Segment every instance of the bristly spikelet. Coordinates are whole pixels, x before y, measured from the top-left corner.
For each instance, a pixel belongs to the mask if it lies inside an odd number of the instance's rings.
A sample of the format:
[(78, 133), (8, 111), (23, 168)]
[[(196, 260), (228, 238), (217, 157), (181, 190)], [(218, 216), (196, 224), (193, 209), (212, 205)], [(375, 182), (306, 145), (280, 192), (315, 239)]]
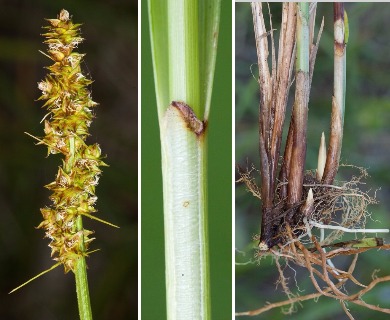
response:
[(100, 171), (99, 166), (105, 165), (101, 159), (101, 151), (98, 144), (89, 145), (85, 143), (93, 116), (91, 109), (98, 104), (93, 102), (87, 87), (92, 81), (83, 75), (80, 65), (84, 55), (73, 51), (83, 40), (79, 34), (79, 24), (73, 24), (66, 10), (62, 10), (57, 19), (46, 19), (51, 24), (46, 27), (47, 31), (43, 36), (47, 39), (43, 42), (48, 45), (47, 56), (55, 63), (47, 68), (50, 72), (43, 81), (37, 85), (42, 92), (40, 100), (46, 100), (44, 106), (50, 112), (45, 116), (44, 129), (45, 136), (41, 138), (39, 144), (45, 144), (48, 148), (48, 154), (62, 153), (64, 155), (63, 166), (59, 168), (55, 181), (45, 186), (53, 192), (50, 198), (53, 205), (41, 209), (44, 220), (38, 227), (45, 229), (47, 238), (51, 240), (50, 245), (52, 257), (63, 264), (66, 272), (73, 271), (78, 258), (86, 255), (89, 243), (94, 239), (89, 238), (92, 232), (82, 228), (76, 221), (82, 215), (91, 216), (96, 211), (94, 205), (97, 198), (95, 194), (95, 187), (98, 183)]

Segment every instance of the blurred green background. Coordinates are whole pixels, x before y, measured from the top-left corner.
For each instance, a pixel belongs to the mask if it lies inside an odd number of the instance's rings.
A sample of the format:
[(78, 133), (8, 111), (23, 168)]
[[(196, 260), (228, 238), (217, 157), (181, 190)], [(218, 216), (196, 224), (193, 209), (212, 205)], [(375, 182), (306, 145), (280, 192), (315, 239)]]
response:
[[(211, 306), (213, 319), (231, 319), (232, 309), (232, 199), (232, 128), (231, 107), (232, 103), (231, 64), (232, 59), (231, 28), (231, 1), (223, 0), (222, 5), (220, 30), (209, 126), (208, 154), (209, 164), (208, 172), (209, 178), (209, 226), (211, 277)], [(142, 160), (141, 167), (141, 288), (141, 301), (142, 319), (166, 319), (165, 296), (165, 277), (164, 254), (161, 159), (159, 134), (155, 93), (152, 66), (146, 1), (142, 1), (141, 56), (141, 153)]]
[(87, 53), (83, 69), (95, 81), (92, 85), (92, 98), (101, 105), (96, 109), (96, 118), (92, 124), (90, 142), (98, 142), (110, 167), (105, 168), (97, 188), (99, 216), (121, 227), (117, 229), (84, 218), (84, 225), (95, 232), (91, 249), (101, 249), (87, 258), (92, 307), (95, 319), (137, 319), (137, 54), (137, 0), (55, 1), (46, 0), (28, 1), (0, 0), (0, 218), (0, 319), (78, 319), (74, 277), (71, 273), (65, 275), (61, 266), (29, 284), (11, 295), (7, 295), (10, 290), (54, 264), (50, 257), (49, 240), (44, 238), (44, 231), (35, 229), (42, 219), (39, 209), (50, 203), (48, 198), (50, 191), (42, 187), (54, 180), (58, 167), (61, 163), (59, 154), (46, 158), (47, 150), (44, 146), (35, 146), (35, 141), (22, 132), (26, 131), (37, 136), (43, 136), (43, 124), (39, 124), (46, 112), (41, 107), (43, 103), (35, 101), (40, 95), (37, 84), (46, 74), (44, 67), (49, 65), (51, 61), (37, 51), (47, 49), (40, 34), (44, 32), (41, 27), (47, 24), (44, 18), (55, 18), (62, 8), (66, 8), (73, 17), (74, 21), (83, 23), (82, 36), (87, 40), (79, 46), (80, 52)]
[[(369, 207), (374, 221), (368, 221), (368, 227), (390, 227), (389, 211), (390, 207), (390, 74), (390, 31), (390, 3), (349, 3), (345, 5), (349, 18), (349, 41), (347, 49), (347, 88), (345, 122), (342, 156), (342, 162), (367, 167), (370, 175), (365, 188), (374, 191), (379, 188), (377, 195), (380, 204)], [(244, 167), (253, 163), (259, 169), (258, 140), (258, 106), (259, 96), (256, 78), (258, 74), (256, 52), (251, 11), (249, 3), (236, 3), (236, 71), (236, 99), (235, 103), (236, 129), (236, 162)], [(330, 111), (333, 82), (333, 12), (332, 5), (328, 3), (318, 3), (316, 33), (323, 15), (325, 19), (325, 28), (321, 40), (316, 62), (309, 106), (308, 143), (306, 169), (314, 169), (316, 164), (321, 131), (329, 132)], [(286, 296), (281, 293), (281, 288), (275, 289), (275, 283), (278, 277), (275, 264), (270, 260), (262, 260), (261, 266), (254, 264), (236, 265), (236, 312), (260, 308), (267, 301), (274, 302), (284, 300)], [(248, 262), (253, 256), (255, 242), (251, 242), (252, 236), (260, 232), (260, 203), (241, 185), (236, 185), (236, 216), (235, 221), (236, 249), (244, 252), (236, 252), (236, 262)], [(317, 303), (312, 301), (303, 303), (303, 309), (290, 316), (284, 316), (279, 308), (253, 318), (260, 319), (348, 319), (338, 302), (327, 298), (321, 298)], [(368, 282), (374, 269), (380, 269), (379, 275), (390, 275), (390, 253), (374, 251), (360, 255), (355, 277), (364, 283)], [(390, 297), (390, 283), (377, 286), (372, 293), (365, 296), (366, 301), (389, 308)], [(349, 303), (352, 314), (359, 319), (388, 319), (388, 315), (381, 314)], [(300, 272), (297, 277), (302, 296), (314, 291), (306, 273)], [(278, 29), (281, 17), (281, 4), (270, 4), (274, 28)], [(293, 273), (290, 269), (287, 274), (290, 278), (294, 291)], [(290, 98), (286, 122), (290, 120), (291, 102)], [(335, 260), (337, 266), (345, 265), (346, 260)], [(347, 179), (348, 175), (341, 172), (338, 179)], [(390, 235), (385, 236), (385, 240), (390, 241)], [(269, 19), (266, 13), (265, 18), (267, 24)]]

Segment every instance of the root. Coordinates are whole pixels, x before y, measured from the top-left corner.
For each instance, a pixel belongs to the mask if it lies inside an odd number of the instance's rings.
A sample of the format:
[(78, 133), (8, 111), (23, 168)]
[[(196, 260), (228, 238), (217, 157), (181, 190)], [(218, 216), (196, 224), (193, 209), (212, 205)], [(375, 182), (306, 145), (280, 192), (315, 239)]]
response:
[[(352, 315), (346, 306), (346, 301), (355, 304), (380, 312), (390, 314), (390, 309), (366, 303), (362, 298), (366, 294), (372, 290), (377, 284), (390, 281), (390, 276), (378, 277), (373, 277), (372, 281), (368, 284), (364, 285), (357, 281), (352, 274), (356, 265), (358, 254), (363, 249), (350, 249), (347, 253), (355, 255), (350, 264), (348, 270), (345, 271), (337, 269), (326, 264), (327, 256), (336, 256), (332, 251), (327, 253), (322, 250), (314, 237), (313, 243), (319, 251), (311, 252), (300, 242), (292, 242), (289, 249), (282, 249), (287, 253), (272, 251), (272, 254), (277, 255), (276, 262), (280, 277), (278, 283), (282, 284), (283, 289), (287, 295), (288, 299), (279, 302), (271, 303), (267, 302), (264, 307), (254, 310), (236, 313), (236, 316), (253, 316), (261, 314), (275, 308), (282, 307), (289, 305), (289, 308), (282, 312), (289, 314), (296, 311), (295, 304), (308, 300), (317, 299), (323, 296), (339, 300), (344, 311), (350, 319), (354, 319)], [(281, 257), (300, 266), (305, 266), (308, 272), (313, 285), (317, 292), (301, 296), (293, 294), (289, 289), (286, 278), (283, 273), (283, 269), (280, 264), (279, 260)], [(363, 288), (353, 294), (347, 294), (343, 288), (349, 279), (350, 280)], [(318, 282), (317, 278), (321, 279), (325, 284), (321, 286)], [(390, 245), (385, 245), (383, 249), (390, 249)], [(295, 249), (296, 255), (290, 253)], [(339, 251), (339, 249), (333, 251)]]
[(256, 197), (261, 200), (261, 191), (257, 184), (253, 175), (253, 171), (257, 172), (258, 173), (256, 168), (252, 165), (251, 169), (246, 168), (246, 170), (243, 169), (239, 166), (237, 166), (238, 172), (241, 178), (236, 181), (238, 183), (245, 183), (246, 186), (248, 191), (252, 193), (252, 195)]
[[(355, 319), (347, 307), (347, 303), (359, 305), (376, 311), (390, 314), (390, 309), (366, 303), (362, 297), (372, 290), (378, 283), (390, 281), (390, 276), (376, 277), (375, 273), (373, 279), (367, 284), (363, 284), (354, 277), (353, 273), (357, 263), (359, 254), (372, 249), (389, 250), (390, 244), (384, 244), (382, 238), (365, 238), (342, 242), (338, 242), (346, 232), (378, 233), (390, 231), (386, 229), (366, 229), (365, 224), (370, 215), (367, 209), (368, 205), (376, 203), (376, 198), (359, 189), (368, 173), (363, 169), (358, 167), (358, 174), (354, 176), (348, 181), (335, 182), (335, 186), (318, 183), (313, 172), (307, 172), (304, 179), (302, 200), (292, 208), (288, 208), (284, 203), (284, 199), (276, 197), (273, 213), (274, 240), (276, 244), (266, 251), (260, 249), (256, 251), (255, 258), (259, 260), (265, 256), (270, 255), (274, 256), (279, 275), (278, 282), (287, 296), (286, 300), (273, 303), (267, 303), (262, 308), (250, 311), (236, 313), (236, 317), (244, 315), (251, 316), (258, 315), (275, 308), (289, 306), (285, 309), (281, 309), (283, 313), (290, 314), (297, 310), (296, 306), (305, 300), (317, 299), (322, 296), (338, 300), (349, 319)], [(287, 266), (291, 268), (295, 265), (302, 267), (307, 271), (315, 292), (307, 295), (301, 295), (292, 292), (288, 284), (289, 280), (284, 273)], [(250, 192), (259, 198), (260, 191), (251, 175), (253, 168), (249, 171), (240, 171), (241, 178), (239, 182), (244, 182)], [(335, 260), (340, 256), (354, 255), (347, 268), (338, 268)], [(314, 205), (310, 212), (302, 213), (310, 187), (313, 195)], [(346, 292), (345, 284), (353, 284), (354, 292)], [(277, 195), (282, 183), (277, 188)], [(291, 220), (286, 219), (290, 214)]]

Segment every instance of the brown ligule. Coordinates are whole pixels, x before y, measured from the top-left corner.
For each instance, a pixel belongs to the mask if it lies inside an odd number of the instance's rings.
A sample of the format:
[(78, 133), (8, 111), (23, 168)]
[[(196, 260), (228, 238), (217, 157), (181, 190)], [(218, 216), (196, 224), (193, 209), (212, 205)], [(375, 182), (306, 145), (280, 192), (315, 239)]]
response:
[(200, 121), (196, 116), (194, 112), (190, 106), (183, 102), (177, 101), (171, 101), (171, 106), (177, 108), (175, 109), (179, 110), (188, 128), (192, 131), (198, 136), (204, 133), (205, 129), (205, 127), (204, 122)]

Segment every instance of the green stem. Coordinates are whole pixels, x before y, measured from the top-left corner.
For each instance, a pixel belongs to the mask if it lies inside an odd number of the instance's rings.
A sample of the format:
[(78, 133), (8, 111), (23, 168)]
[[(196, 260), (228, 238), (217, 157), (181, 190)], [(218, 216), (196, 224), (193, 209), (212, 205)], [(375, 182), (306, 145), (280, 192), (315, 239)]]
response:
[[(78, 258), (74, 270), (75, 276), (78, 305), (79, 310), (80, 320), (92, 320), (92, 313), (89, 292), (87, 276), (87, 267), (84, 255), (83, 255)], [(72, 135), (69, 139), (69, 157), (66, 162), (65, 169), (69, 175), (74, 165), (75, 155), (75, 139)], [(78, 215), (76, 222), (76, 231), (81, 234), (80, 245), (80, 251), (84, 254), (86, 250), (84, 242), (82, 216)]]
[[(87, 267), (86, 262), (84, 256), (80, 256), (76, 264), (75, 268), (75, 272), (76, 288), (78, 304), (80, 320), (92, 320), (92, 313), (89, 292), (87, 276)], [(83, 231), (82, 217), (78, 215), (77, 220), (77, 231)], [(85, 251), (84, 244), (84, 239), (82, 239), (81, 244), (81, 248), (84, 253), (84, 249)]]
[(207, 230), (206, 167), (206, 134), (205, 130), (208, 119), (215, 62), (218, 34), (220, 0), (148, 0), (154, 73), (157, 99), (162, 150), (162, 163), (164, 195), (164, 214), (167, 304), (167, 319), (210, 319), (208, 242)]

